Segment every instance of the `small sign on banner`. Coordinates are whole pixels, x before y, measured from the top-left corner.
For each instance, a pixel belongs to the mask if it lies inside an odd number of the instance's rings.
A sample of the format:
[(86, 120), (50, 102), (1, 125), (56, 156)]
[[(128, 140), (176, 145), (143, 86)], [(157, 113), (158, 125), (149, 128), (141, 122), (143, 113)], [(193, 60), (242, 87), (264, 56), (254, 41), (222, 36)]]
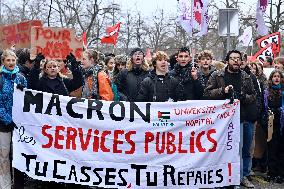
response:
[(47, 59), (65, 59), (68, 54), (73, 53), (74, 55), (77, 59), (81, 59), (82, 58), (83, 48), (83, 43), (82, 39), (77, 38), (74, 30), (69, 28), (49, 27), (33, 27), (31, 30), (31, 59), (35, 58), (37, 54), (42, 53), (45, 57)]

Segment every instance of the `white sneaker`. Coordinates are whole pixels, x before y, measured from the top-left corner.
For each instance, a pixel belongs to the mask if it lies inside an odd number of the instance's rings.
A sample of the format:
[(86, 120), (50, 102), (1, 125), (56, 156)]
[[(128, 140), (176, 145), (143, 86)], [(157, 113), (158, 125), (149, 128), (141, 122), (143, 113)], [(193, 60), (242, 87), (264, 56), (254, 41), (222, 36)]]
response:
[(249, 188), (255, 188), (255, 185), (254, 187), (253, 183), (250, 182), (247, 177), (244, 177), (241, 182), (241, 185), (246, 187)]

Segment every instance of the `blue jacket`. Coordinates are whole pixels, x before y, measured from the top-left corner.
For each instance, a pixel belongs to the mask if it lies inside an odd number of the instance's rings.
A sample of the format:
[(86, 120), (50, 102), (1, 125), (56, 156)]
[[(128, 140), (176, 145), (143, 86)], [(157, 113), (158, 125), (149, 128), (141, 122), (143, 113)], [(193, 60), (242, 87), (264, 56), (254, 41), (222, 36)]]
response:
[(13, 71), (9, 71), (4, 67), (3, 66), (0, 70), (1, 83), (2, 88), (0, 90), (0, 127), (4, 127), (11, 123), (12, 121), (12, 113), (13, 101), (14, 83), (23, 85), (23, 87), (27, 87), (27, 82), (24, 76), (19, 73), (19, 67), (18, 69), (17, 65)]

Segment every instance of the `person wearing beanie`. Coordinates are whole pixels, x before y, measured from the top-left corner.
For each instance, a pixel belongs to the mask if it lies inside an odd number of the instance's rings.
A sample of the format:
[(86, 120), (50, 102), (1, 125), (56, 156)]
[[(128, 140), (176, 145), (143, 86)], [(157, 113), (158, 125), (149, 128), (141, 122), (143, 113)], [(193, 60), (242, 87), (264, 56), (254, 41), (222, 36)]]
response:
[(168, 57), (166, 53), (162, 51), (158, 51), (153, 57), (152, 59), (152, 63), (154, 67), (154, 70), (152, 70), (149, 76), (142, 81), (140, 90), (137, 99), (141, 102), (160, 102), (173, 101), (177, 101), (177, 94), (176, 87), (178, 83), (177, 80), (168, 74)]
[(202, 84), (202, 80), (201, 76), (197, 74), (197, 67), (196, 69), (191, 61), (191, 58), (189, 49), (185, 47), (179, 49), (177, 55), (176, 60), (177, 58), (177, 62), (174, 67), (174, 69), (169, 74), (178, 80), (177, 92), (178, 90), (178, 101), (195, 100), (201, 99), (203, 95), (203, 92), (204, 88)]
[(116, 78), (115, 83), (117, 86), (121, 102), (122, 101), (128, 101), (133, 102), (137, 101), (138, 92), (139, 92), (141, 84), (142, 81), (148, 76), (149, 72), (149, 67), (147, 63), (145, 61), (145, 55), (141, 48), (136, 48), (131, 51), (130, 55), (130, 59), (128, 63), (127, 68), (120, 71)]

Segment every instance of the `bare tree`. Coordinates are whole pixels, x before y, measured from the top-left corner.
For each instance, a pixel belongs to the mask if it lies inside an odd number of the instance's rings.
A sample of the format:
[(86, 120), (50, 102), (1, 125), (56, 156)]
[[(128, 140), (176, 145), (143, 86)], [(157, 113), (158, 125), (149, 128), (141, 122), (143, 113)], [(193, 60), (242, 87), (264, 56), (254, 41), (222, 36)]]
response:
[(270, 24), (270, 30), (272, 33), (275, 32), (279, 31), (280, 29), (284, 29), (284, 0), (273, 0), (275, 1), (270, 0), (269, 5), (270, 3), (270, 13), (268, 19), (269, 19), (268, 23)]

